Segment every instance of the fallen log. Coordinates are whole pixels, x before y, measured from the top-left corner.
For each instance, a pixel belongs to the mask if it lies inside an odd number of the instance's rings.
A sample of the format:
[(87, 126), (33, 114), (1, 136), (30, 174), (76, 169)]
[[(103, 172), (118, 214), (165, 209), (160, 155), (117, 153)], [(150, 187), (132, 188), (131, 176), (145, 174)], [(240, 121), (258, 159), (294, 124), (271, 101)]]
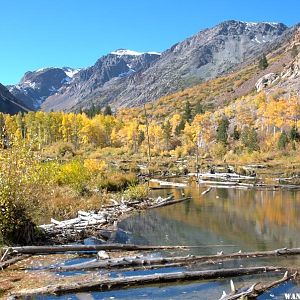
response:
[(66, 266), (62, 266), (58, 268), (54, 268), (53, 270), (68, 271), (83, 270), (98, 269), (96, 268), (107, 269), (120, 268), (142, 266), (147, 267), (153, 265), (163, 265), (167, 267), (171, 264), (177, 263), (175, 264), (185, 265), (193, 263), (200, 262), (210, 263), (223, 261), (243, 258), (244, 259), (256, 258), (263, 257), (273, 256), (296, 255), (300, 255), (300, 248), (293, 249), (281, 249), (268, 251), (241, 253), (222, 254), (202, 256), (193, 256), (193, 255), (173, 257), (148, 257), (142, 256), (128, 257), (124, 257), (106, 260), (98, 261), (92, 261), (74, 265)]
[(176, 246), (168, 245), (164, 246), (146, 245), (122, 244), (101, 244), (99, 245), (63, 245), (41, 246), (27, 246), (13, 247), (11, 248), (14, 253), (31, 254), (48, 254), (68, 252), (87, 251), (97, 251), (104, 250), (109, 251), (120, 250), (125, 251), (148, 250), (158, 250), (179, 249), (202, 248), (202, 245), (198, 246), (190, 245), (192, 246), (182, 245), (174, 245)]
[(164, 201), (158, 204), (150, 206), (148, 209), (150, 209), (166, 206), (175, 204), (186, 201), (192, 199), (191, 197), (187, 197), (185, 198), (174, 200), (172, 200)]
[(256, 299), (258, 296), (263, 294), (268, 290), (276, 286), (293, 278), (296, 278), (297, 274), (297, 272), (296, 272), (292, 275), (288, 276), (288, 272), (286, 272), (282, 278), (278, 280), (265, 285), (261, 285), (257, 287), (254, 287), (254, 291), (250, 294), (248, 296), (249, 299)]
[(109, 278), (93, 280), (87, 282), (83, 281), (67, 284), (52, 285), (40, 288), (20, 291), (11, 296), (9, 299), (18, 299), (28, 297), (33, 297), (39, 295), (73, 293), (97, 290), (102, 291), (135, 286), (159, 283), (167, 283), (181, 281), (190, 281), (214, 279), (237, 276), (255, 274), (270, 272), (276, 272), (285, 270), (286, 269), (269, 266), (262, 267), (237, 268), (229, 269), (223, 269), (199, 271), (192, 271), (178, 272), (159, 274), (155, 274), (139, 276), (122, 277), (114, 278)]
[[(265, 285), (259, 284), (261, 283), (256, 283), (247, 288), (244, 288), (240, 290), (233, 290), (228, 296), (224, 291), (222, 297), (218, 300), (230, 300), (245, 299), (243, 298), (250, 299), (256, 299), (258, 296), (263, 294), (268, 290), (272, 288), (297, 276), (297, 272), (292, 275), (288, 276), (288, 271), (286, 271), (286, 272), (282, 278)], [(232, 282), (233, 288), (234, 286)]]
[(157, 179), (150, 179), (150, 182), (158, 183), (161, 186), (165, 186), (178, 187), (183, 188), (188, 186), (186, 183), (182, 183), (174, 182), (165, 181)]
[(212, 188), (213, 187), (209, 187), (209, 188), (205, 190), (200, 194), (203, 195), (204, 195), (210, 192)]
[(29, 255), (20, 255), (4, 261), (0, 263), (0, 270), (3, 270), (12, 265), (16, 263), (29, 257), (31, 256)]

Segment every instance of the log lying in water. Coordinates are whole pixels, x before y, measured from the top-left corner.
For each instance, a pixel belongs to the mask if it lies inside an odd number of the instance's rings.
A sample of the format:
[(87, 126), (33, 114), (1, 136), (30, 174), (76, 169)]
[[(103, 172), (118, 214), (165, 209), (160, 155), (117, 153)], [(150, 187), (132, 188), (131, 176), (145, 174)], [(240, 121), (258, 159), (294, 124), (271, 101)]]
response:
[(168, 186), (175, 187), (184, 188), (188, 186), (186, 183), (173, 182), (160, 180), (158, 179), (151, 179), (150, 182), (152, 182), (160, 184), (160, 186)]
[[(251, 286), (247, 288), (243, 288), (242, 290), (236, 290), (232, 291), (228, 296), (224, 291), (222, 297), (218, 300), (227, 300), (248, 299), (256, 299), (258, 296), (263, 294), (268, 290), (297, 276), (297, 272), (292, 275), (288, 275), (288, 270), (281, 279), (272, 282), (267, 284), (263, 285), (259, 283), (256, 283)], [(234, 289), (234, 284), (233, 287)]]
[(63, 245), (41, 246), (27, 246), (13, 247), (12, 250), (14, 253), (31, 254), (48, 254), (69, 252), (90, 251), (111, 250), (109, 251), (120, 250), (125, 251), (148, 250), (156, 250), (179, 249), (201, 248), (204, 246), (176, 246), (168, 245), (164, 246), (146, 245), (122, 244), (101, 244), (99, 245)]
[(161, 203), (154, 205), (151, 206), (147, 209), (151, 209), (165, 206), (172, 205), (186, 201), (192, 199), (191, 197), (187, 197), (185, 198), (174, 200), (164, 201)]
[(223, 269), (199, 271), (195, 271), (177, 272), (161, 274), (154, 274), (148, 275), (113, 278), (100, 279), (88, 281), (83, 281), (67, 284), (52, 285), (40, 288), (21, 291), (11, 296), (9, 299), (18, 299), (28, 297), (33, 297), (39, 295), (73, 293), (97, 290), (100, 291), (112, 290), (112, 289), (136, 286), (159, 283), (167, 283), (179, 281), (185, 281), (202, 280), (213, 279), (237, 276), (270, 272), (284, 271), (286, 269), (269, 266), (265, 266), (263, 267), (235, 268), (233, 269)]
[(202, 180), (212, 179), (216, 179), (226, 181), (238, 182), (248, 180), (256, 180), (260, 179), (254, 176), (248, 176), (242, 175), (235, 173), (197, 173), (190, 173), (187, 175), (192, 176), (198, 176), (198, 179), (204, 179)]
[(31, 256), (29, 255), (20, 255), (4, 261), (0, 263), (0, 270), (3, 270), (12, 265), (20, 261), (29, 257)]
[(281, 249), (269, 251), (252, 252), (244, 253), (237, 253), (218, 255), (198, 256), (188, 255), (190, 256), (168, 257), (141, 257), (137, 256), (133, 257), (125, 257), (105, 260), (99, 261), (92, 261), (74, 265), (66, 266), (62, 266), (55, 270), (66, 271), (83, 270), (87, 270), (99, 268), (104, 269), (112, 269), (133, 267), (142, 266), (146, 268), (150, 266), (157, 265), (163, 265), (168, 268), (172, 264), (183, 265), (187, 265), (191, 263), (204, 262), (209, 263), (244, 258), (242, 259), (253, 258), (266, 257), (270, 256), (289, 255), (300, 255), (300, 248), (296, 248), (294, 249)]

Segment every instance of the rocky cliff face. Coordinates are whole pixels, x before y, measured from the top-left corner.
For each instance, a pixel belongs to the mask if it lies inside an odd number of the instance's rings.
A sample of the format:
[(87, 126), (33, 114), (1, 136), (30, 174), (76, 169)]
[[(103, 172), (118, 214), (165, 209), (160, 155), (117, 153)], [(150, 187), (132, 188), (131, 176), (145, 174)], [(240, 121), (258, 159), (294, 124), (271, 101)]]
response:
[[(43, 103), (42, 108), (46, 110), (71, 110), (84, 99), (89, 102), (86, 107), (90, 106), (92, 102), (97, 103), (96, 99), (103, 88), (107, 83), (118, 86), (120, 82), (127, 81), (125, 79), (146, 70), (154, 62), (160, 58), (160, 54), (155, 52), (141, 53), (130, 50), (120, 49), (100, 58), (92, 67), (82, 70), (76, 75), (71, 83), (62, 87), (56, 94), (50, 97)], [(111, 95), (113, 98), (113, 90)], [(106, 102), (110, 102), (108, 98)]]
[(11, 94), (6, 87), (1, 84), (0, 85), (0, 112), (11, 114), (15, 114), (19, 112), (25, 112), (29, 110), (28, 108), (23, 105), (22, 104), (22, 103)]
[(20, 83), (16, 85), (8, 86), (10, 92), (17, 98), (23, 101), (24, 104), (31, 109), (34, 110), (38, 109), (45, 99), (54, 94), (63, 86), (69, 84), (73, 77), (79, 70), (74, 69), (66, 67), (64, 68), (47, 68), (25, 73), (24, 77), (21, 79)]
[(194, 84), (214, 78), (222, 74), (229, 72), (241, 64), (253, 59), (257, 59), (263, 52), (267, 53), (288, 29), (284, 24), (276, 23), (251, 23), (235, 21), (226, 21), (213, 28), (204, 30), (197, 34), (171, 47), (160, 56), (152, 54), (141, 54), (131, 53), (126, 50), (122, 53), (115, 52), (98, 60), (93, 67), (80, 71), (69, 85), (62, 88), (55, 94), (46, 99), (42, 107), (46, 110), (77, 110), (81, 108), (87, 108), (93, 104), (105, 106), (108, 102), (115, 107), (129, 107), (138, 106), (146, 102), (152, 101), (162, 96)]
[[(257, 91), (261, 91), (264, 90), (268, 93), (272, 93), (276, 90), (280, 91), (282, 96), (286, 95), (290, 95), (291, 93), (299, 95), (300, 93), (300, 80), (299, 82), (300, 74), (300, 29), (299, 24), (296, 28), (292, 38), (288, 43), (285, 48), (285, 54), (289, 56), (289, 60), (287, 60), (287, 63), (283, 65), (281, 69), (277, 70), (277, 72), (272, 72), (267, 74), (262, 77), (257, 81), (256, 86)], [(293, 50), (295, 51), (293, 55)]]

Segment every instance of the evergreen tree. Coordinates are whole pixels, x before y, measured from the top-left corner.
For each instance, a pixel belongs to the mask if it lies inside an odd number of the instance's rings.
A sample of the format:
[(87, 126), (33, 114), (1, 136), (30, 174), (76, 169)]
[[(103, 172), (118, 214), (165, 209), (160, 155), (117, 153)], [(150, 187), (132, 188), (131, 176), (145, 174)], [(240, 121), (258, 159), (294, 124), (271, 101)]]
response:
[(107, 116), (108, 115), (112, 115), (112, 110), (110, 106), (108, 105), (107, 105), (104, 110), (103, 113), (103, 115)]
[(241, 136), (241, 140), (244, 146), (247, 148), (250, 153), (254, 151), (259, 150), (258, 139), (257, 134), (255, 129), (251, 127), (247, 127), (242, 131)]
[(165, 124), (163, 126), (163, 131), (164, 141), (165, 139), (167, 149), (169, 149), (169, 143), (171, 138), (172, 128), (170, 123), (168, 119)]
[(145, 139), (145, 135), (144, 131), (140, 130), (139, 132), (138, 130), (138, 136), (137, 140), (139, 147)]
[(262, 70), (266, 69), (268, 66), (268, 62), (266, 57), (264, 53), (263, 55), (259, 61), (259, 68)]
[(219, 142), (225, 145), (227, 144), (228, 137), (228, 133), (229, 121), (225, 116), (220, 122), (217, 129), (217, 142)]
[(188, 122), (189, 123), (191, 122), (192, 118), (192, 113), (191, 106), (189, 101), (187, 101), (185, 105), (185, 108), (183, 116), (184, 120)]
[(201, 101), (198, 100), (195, 107), (195, 111), (194, 115), (201, 114), (203, 114), (205, 111), (203, 106), (201, 102)]
[(175, 132), (178, 136), (180, 134), (183, 129), (184, 131), (185, 125), (185, 120), (182, 118), (179, 124), (176, 126)]
[(298, 130), (296, 126), (297, 125), (293, 125), (290, 131), (290, 132), (289, 136), (292, 141), (299, 141), (300, 137)]
[(234, 126), (233, 137), (234, 140), (239, 140), (240, 138), (240, 133), (236, 125)]
[(280, 150), (284, 150), (288, 144), (289, 140), (287, 135), (285, 131), (283, 131), (280, 136), (278, 142), (278, 147)]

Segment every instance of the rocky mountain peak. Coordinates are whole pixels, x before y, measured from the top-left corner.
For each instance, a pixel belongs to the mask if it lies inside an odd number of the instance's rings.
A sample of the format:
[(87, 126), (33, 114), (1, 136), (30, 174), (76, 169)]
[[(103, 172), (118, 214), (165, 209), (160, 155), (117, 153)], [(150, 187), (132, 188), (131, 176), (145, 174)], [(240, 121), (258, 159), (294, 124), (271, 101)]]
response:
[(18, 85), (8, 86), (10, 92), (17, 98), (23, 101), (26, 106), (32, 109), (38, 109), (43, 101), (51, 95), (55, 93), (64, 85), (69, 84), (72, 79), (79, 71), (79, 69), (74, 69), (69, 67), (59, 68), (52, 67), (48, 68), (44, 68), (33, 71), (26, 72)]

